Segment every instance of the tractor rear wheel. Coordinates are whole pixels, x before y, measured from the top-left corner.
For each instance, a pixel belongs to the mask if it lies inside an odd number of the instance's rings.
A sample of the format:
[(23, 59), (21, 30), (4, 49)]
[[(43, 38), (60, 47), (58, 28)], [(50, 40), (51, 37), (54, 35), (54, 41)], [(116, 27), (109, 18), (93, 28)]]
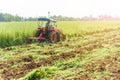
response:
[(66, 39), (66, 35), (59, 33), (57, 33), (57, 42), (62, 41), (64, 41)]
[(49, 36), (49, 40), (51, 43), (55, 43), (59, 40), (57, 39), (58, 37), (58, 36), (56, 32), (55, 31), (51, 31), (53, 32), (50, 32), (48, 38)]
[(57, 42), (61, 41), (60, 40), (60, 33), (57, 33)]

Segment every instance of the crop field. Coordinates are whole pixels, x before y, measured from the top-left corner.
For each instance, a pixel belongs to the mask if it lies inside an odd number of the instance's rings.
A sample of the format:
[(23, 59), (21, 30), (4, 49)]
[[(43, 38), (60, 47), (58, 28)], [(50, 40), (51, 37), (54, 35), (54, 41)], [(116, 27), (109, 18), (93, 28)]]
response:
[[(20, 45), (25, 43), (27, 38), (31, 36), (34, 36), (35, 32), (37, 28), (37, 22), (0, 22), (0, 47), (2, 48), (11, 46)], [(81, 37), (87, 34), (90, 34), (105, 30), (107, 30), (114, 29), (119, 27), (120, 23), (119, 21), (107, 21), (109, 22), (101, 21), (102, 22), (96, 21), (91, 22), (89, 21), (64, 21), (66, 22), (62, 21), (64, 22), (60, 21), (62, 22), (58, 22), (57, 26), (62, 30), (62, 32), (68, 36), (68, 38), (73, 37)]]
[(37, 26), (36, 22), (1, 22), (0, 25), (0, 76), (0, 80), (120, 80), (120, 21), (62, 21), (57, 24), (59, 28), (63, 31), (63, 33), (67, 35), (67, 39), (65, 41), (56, 43), (55, 44), (47, 43), (39, 43), (25, 44), (26, 40), (29, 36), (33, 36), (37, 27)]

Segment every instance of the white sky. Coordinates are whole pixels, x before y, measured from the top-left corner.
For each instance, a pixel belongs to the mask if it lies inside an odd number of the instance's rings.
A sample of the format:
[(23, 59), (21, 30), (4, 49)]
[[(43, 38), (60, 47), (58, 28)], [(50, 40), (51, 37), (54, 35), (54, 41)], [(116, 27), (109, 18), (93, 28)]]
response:
[(101, 14), (106, 15), (104, 14), (115, 16), (120, 16), (120, 0), (0, 0), (0, 12), (4, 12), (4, 13), (6, 12), (12, 14), (16, 14), (20, 16), (26, 17), (33, 16), (31, 17), (43, 16), (47, 16), (49, 10), (50, 14), (51, 15), (60, 15), (72, 17), (78, 17), (89, 16), (91, 14), (94, 16), (100, 15)]

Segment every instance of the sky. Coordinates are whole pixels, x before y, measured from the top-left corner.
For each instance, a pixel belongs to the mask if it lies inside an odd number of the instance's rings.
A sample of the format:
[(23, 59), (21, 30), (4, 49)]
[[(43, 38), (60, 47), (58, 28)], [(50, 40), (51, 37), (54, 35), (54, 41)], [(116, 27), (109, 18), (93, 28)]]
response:
[(55, 15), (59, 15), (71, 17), (77, 17), (90, 16), (90, 15), (94, 16), (103, 15), (120, 16), (120, 0), (0, 0), (0, 12), (13, 14), (14, 15), (18, 15), (24, 17), (31, 17), (29, 16), (33, 17), (44, 16), (48, 16), (48, 13), (49, 11), (51, 16)]

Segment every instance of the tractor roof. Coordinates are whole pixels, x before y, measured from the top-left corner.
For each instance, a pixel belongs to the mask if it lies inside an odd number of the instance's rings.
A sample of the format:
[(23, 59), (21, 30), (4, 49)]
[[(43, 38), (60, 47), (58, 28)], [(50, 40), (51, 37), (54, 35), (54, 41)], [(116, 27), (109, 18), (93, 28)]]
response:
[(56, 22), (56, 20), (49, 18), (38, 18), (38, 21), (49, 21)]

